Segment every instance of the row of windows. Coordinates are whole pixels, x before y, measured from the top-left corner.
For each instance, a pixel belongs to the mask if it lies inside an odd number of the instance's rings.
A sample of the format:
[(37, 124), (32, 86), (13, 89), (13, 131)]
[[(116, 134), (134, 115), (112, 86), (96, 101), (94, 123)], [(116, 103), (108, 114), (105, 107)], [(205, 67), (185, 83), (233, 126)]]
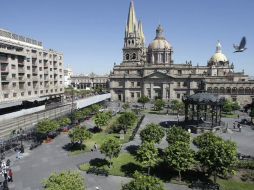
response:
[(252, 88), (252, 89), (248, 87), (246, 88), (241, 87), (239, 88), (234, 87), (232, 88), (229, 87), (225, 88), (223, 87), (219, 88), (217, 87), (213, 88), (210, 87), (206, 90), (211, 93), (227, 94), (254, 94), (254, 88)]
[[(131, 98), (135, 98), (135, 92), (131, 92)], [(136, 92), (136, 97), (139, 98), (140, 98), (140, 92)]]
[[(7, 94), (4, 94), (4, 98), (7, 99), (5, 98), (9, 98), (9, 94), (5, 93)], [(32, 92), (30, 91), (28, 91), (27, 95), (30, 96), (32, 95)], [(17, 97), (18, 93), (14, 92), (13, 95), (13, 97)], [(25, 96), (25, 92), (21, 92), (20, 95), (21, 96)], [(43, 94), (44, 93), (43, 90), (40, 90), (40, 94)], [(52, 88), (50, 91), (50, 93), (53, 93), (54, 91)], [(46, 94), (49, 93), (49, 90), (46, 90), (45, 92)], [(38, 91), (34, 91), (35, 96), (37, 93), (38, 95)], [(58, 89), (55, 89), (55, 93), (56, 92), (58, 92)], [(63, 90), (61, 87), (60, 92)]]

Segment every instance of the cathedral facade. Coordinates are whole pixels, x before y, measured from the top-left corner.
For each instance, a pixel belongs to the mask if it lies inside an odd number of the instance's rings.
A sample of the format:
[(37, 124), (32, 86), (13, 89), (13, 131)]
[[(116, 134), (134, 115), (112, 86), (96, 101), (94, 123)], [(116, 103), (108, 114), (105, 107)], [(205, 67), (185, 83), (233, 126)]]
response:
[(200, 82), (204, 80), (206, 90), (211, 93), (217, 94), (233, 101), (237, 101), (243, 105), (249, 103), (251, 103), (254, 98), (254, 81), (250, 80), (248, 75), (245, 75), (244, 72), (234, 72), (234, 66), (230, 63), (228, 59), (222, 52), (222, 47), (219, 41), (217, 44), (215, 54), (210, 58), (206, 66), (192, 65), (191, 61), (183, 64), (175, 64), (173, 60), (173, 46), (164, 38), (164, 30), (161, 25), (157, 26), (155, 39), (150, 43), (148, 47), (145, 46), (145, 37), (141, 21), (137, 22), (133, 1), (130, 5), (127, 24), (125, 30), (123, 53), (123, 61), (119, 65), (115, 65), (109, 77), (110, 83), (110, 91), (112, 96), (112, 100), (118, 100), (126, 102), (136, 102), (138, 98), (143, 95), (148, 97), (151, 99), (161, 98), (166, 101), (177, 99), (181, 100), (183, 96), (194, 94), (199, 87)]

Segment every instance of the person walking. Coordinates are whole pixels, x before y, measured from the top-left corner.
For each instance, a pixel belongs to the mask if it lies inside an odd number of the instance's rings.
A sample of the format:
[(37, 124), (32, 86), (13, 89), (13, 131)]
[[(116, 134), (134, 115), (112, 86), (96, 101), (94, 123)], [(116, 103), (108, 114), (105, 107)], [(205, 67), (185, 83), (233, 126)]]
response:
[(233, 128), (235, 129), (235, 121), (233, 124)]
[(239, 126), (239, 132), (241, 132), (241, 130), (242, 126), (240, 124)]
[(8, 180), (9, 182), (13, 182), (13, 173), (11, 169), (9, 169), (8, 174)]

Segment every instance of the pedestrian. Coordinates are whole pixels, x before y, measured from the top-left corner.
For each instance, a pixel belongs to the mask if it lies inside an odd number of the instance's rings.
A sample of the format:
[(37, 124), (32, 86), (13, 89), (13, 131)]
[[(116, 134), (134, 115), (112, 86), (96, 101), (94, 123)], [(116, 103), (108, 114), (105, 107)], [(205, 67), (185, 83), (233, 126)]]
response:
[(233, 124), (233, 128), (235, 129), (235, 121)]
[(238, 118), (239, 120), (240, 116), (238, 113)]
[(6, 164), (7, 167), (10, 167), (10, 163), (11, 163), (10, 159), (7, 159)]
[(191, 133), (191, 129), (189, 127), (188, 129), (188, 133)]
[(242, 126), (240, 124), (239, 126), (239, 132), (241, 132), (241, 130)]
[(97, 145), (95, 142), (94, 146), (94, 150), (97, 151), (98, 146)]
[(13, 173), (11, 169), (9, 169), (8, 174), (8, 180), (9, 182), (13, 182)]

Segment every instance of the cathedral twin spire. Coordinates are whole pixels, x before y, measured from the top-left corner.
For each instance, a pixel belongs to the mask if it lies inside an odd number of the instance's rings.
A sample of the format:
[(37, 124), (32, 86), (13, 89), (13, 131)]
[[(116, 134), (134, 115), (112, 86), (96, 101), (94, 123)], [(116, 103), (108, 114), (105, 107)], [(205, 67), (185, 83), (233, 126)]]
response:
[(145, 42), (145, 38), (143, 30), (142, 23), (141, 21), (137, 22), (135, 11), (134, 4), (133, 0), (132, 0), (130, 4), (128, 18), (125, 31), (125, 37), (129, 37), (134, 35), (135, 37), (139, 37), (141, 39), (141, 43), (144, 44)]

